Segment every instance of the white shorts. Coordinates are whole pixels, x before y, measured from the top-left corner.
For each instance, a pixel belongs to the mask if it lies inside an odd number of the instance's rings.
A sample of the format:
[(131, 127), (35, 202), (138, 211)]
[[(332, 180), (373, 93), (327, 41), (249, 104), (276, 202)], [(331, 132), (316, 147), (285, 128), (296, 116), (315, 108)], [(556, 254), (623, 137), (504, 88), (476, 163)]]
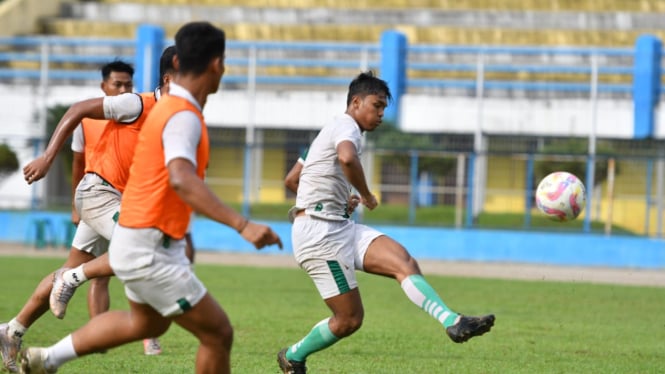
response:
[(351, 220), (335, 221), (316, 218), (305, 215), (295, 218), (292, 228), (292, 240), (295, 259), (308, 274), (313, 281), (323, 299), (327, 299), (349, 291), (357, 287), (355, 270), (363, 270), (364, 257), (371, 242), (378, 237), (384, 234), (366, 225), (358, 224)]
[(195, 275), (191, 269), (189, 261), (185, 255), (185, 249), (186, 243), (184, 239), (176, 240), (164, 235), (160, 230), (152, 228), (136, 229), (116, 225), (109, 249), (109, 256), (110, 264), (115, 274), (124, 284), (127, 297), (134, 302), (149, 305), (166, 318), (181, 314), (197, 304), (208, 292), (203, 284)]
[(120, 208), (121, 193), (96, 174), (87, 172), (77, 187), (75, 197), (75, 206), (82, 220), (90, 227), (100, 235), (109, 240), (118, 217)]
[(108, 249), (109, 241), (100, 235), (83, 221), (80, 221), (72, 241), (72, 247), (80, 251), (92, 254), (96, 257), (103, 255)]

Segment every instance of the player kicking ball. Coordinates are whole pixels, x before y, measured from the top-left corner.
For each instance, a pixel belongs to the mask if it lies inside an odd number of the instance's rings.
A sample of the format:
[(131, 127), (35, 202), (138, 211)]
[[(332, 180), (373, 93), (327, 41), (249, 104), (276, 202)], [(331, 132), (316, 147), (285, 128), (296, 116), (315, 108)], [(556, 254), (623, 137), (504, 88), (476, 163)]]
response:
[[(327, 305), (332, 312), (332, 316), (317, 323), (300, 341), (281, 350), (277, 358), (281, 371), (294, 374), (306, 373), (306, 360), (311, 354), (329, 347), (358, 330), (362, 324), (364, 312), (355, 272), (357, 270), (393, 278), (398, 281), (408, 298), (440, 323), (451, 340), (461, 343), (490, 331), (496, 318), (492, 314), (480, 317), (463, 316), (451, 310), (423, 277), (417, 263), (402, 245), (386, 235), (368, 226), (356, 223), (349, 217), (359, 203), (372, 210), (379, 204), (369, 189), (359, 157), (363, 131), (373, 131), (379, 126), (391, 95), (386, 82), (374, 76), (372, 72), (365, 72), (357, 76), (349, 85), (346, 114), (336, 117), (321, 130), (309, 148), (304, 162), (297, 164), (288, 174), (284, 184), (291, 189), (297, 189), (296, 205), (288, 212), (292, 223), (292, 239), (294, 255), (301, 268), (307, 272)], [(352, 188), (358, 191), (360, 196), (349, 194)]]

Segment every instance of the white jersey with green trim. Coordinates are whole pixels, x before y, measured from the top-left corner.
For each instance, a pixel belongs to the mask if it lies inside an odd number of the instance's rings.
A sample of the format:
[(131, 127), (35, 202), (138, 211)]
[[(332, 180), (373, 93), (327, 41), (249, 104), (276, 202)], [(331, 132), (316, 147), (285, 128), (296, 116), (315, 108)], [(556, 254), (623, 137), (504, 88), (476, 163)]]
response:
[(349, 218), (346, 209), (348, 200), (352, 187), (346, 178), (340, 166), (337, 154), (337, 146), (344, 141), (351, 141), (354, 145), (359, 155), (361, 151), (361, 142), (362, 134), (359, 126), (351, 116), (344, 114), (334, 118), (323, 127), (310, 146), (300, 176), (295, 209), (299, 210), (305, 209), (306, 214), (328, 220), (344, 220)]

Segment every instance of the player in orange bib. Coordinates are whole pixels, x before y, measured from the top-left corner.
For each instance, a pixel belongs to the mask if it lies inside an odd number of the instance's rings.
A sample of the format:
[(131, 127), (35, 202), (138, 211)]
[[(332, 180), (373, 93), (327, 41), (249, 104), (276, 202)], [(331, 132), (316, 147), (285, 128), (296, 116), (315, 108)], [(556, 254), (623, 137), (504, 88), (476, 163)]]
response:
[[(108, 64), (115, 69), (124, 69), (125, 77), (112, 73), (101, 88), (107, 93), (106, 97), (85, 100), (75, 104), (66, 112), (55, 131), (43, 156), (33, 161), (24, 168), (25, 177), (29, 184), (40, 179), (46, 175), (57, 152), (73, 132), (73, 148), (75, 156), (73, 172), (74, 183), (84, 176), (75, 193), (78, 210), (74, 209), (73, 220), (77, 219), (82, 204), (86, 208), (78, 225), (68, 259), (58, 271), (44, 278), (19, 314), (7, 324), (0, 325), (0, 349), (5, 367), (12, 371), (17, 371), (15, 360), (24, 333), (49, 307), (49, 298), (53, 313), (59, 318), (64, 318), (66, 303), (73, 294), (75, 287), (62, 287), (70, 284), (62, 281), (67, 269), (78, 270), (73, 276), (79, 285), (87, 280), (86, 275), (82, 270), (82, 264), (90, 264), (99, 274), (91, 274), (90, 278), (101, 276), (92, 283), (88, 299), (91, 318), (109, 309), (108, 276), (113, 274), (108, 264), (108, 243), (119, 209), (121, 192), (109, 183), (98, 179), (97, 171), (110, 177), (120, 189), (124, 189), (138, 132), (161, 91), (167, 92), (170, 79), (173, 72), (172, 59), (176, 48), (171, 47), (164, 50), (161, 67), (163, 85), (153, 92), (139, 95), (128, 93), (132, 91), (131, 78), (134, 68), (120, 61)], [(157, 339), (149, 339), (144, 342), (144, 353), (149, 354), (160, 354), (161, 348)], [(102, 118), (107, 120), (95, 120), (83, 117)], [(52, 289), (59, 291), (49, 297)], [(124, 147), (113, 146), (120, 142)]]
[(227, 315), (193, 272), (186, 257), (184, 236), (188, 227), (192, 209), (220, 223), (236, 229), (241, 236), (259, 249), (272, 244), (282, 247), (281, 239), (267, 226), (250, 222), (216, 197), (203, 180), (209, 157), (207, 128), (201, 114), (208, 95), (217, 91), (224, 71), (225, 36), (223, 31), (206, 22), (193, 22), (183, 26), (175, 35), (177, 53), (174, 62), (177, 72), (168, 96), (158, 101), (141, 131), (121, 205), (120, 219), (115, 228), (109, 249), (110, 263), (117, 277), (123, 282), (130, 307), (130, 311), (109, 311), (98, 316), (51, 347), (25, 349), (21, 356), (21, 366), (25, 373), (54, 373), (63, 364), (78, 357), (163, 333), (175, 322), (199, 339), (199, 349), (196, 358), (196, 373), (229, 373), (233, 330)]
[[(104, 111), (104, 117), (123, 118), (127, 121), (108, 121), (100, 140), (94, 151), (94, 156), (86, 168), (86, 174), (77, 189), (76, 198), (77, 209), (86, 224), (92, 227), (95, 232), (99, 234), (98, 241), (106, 244), (112, 233), (119, 214), (121, 196), (124, 191), (139, 133), (147, 117), (162, 93), (166, 93), (174, 70), (172, 62), (176, 47), (172, 46), (165, 49), (161, 57), (160, 66), (160, 73), (163, 83), (153, 92), (136, 95), (125, 95), (120, 103), (116, 105), (100, 103), (93, 103), (87, 114), (96, 116), (100, 114), (94, 111)], [(73, 296), (75, 289), (89, 279), (107, 279), (113, 272), (108, 263), (108, 257), (104, 251), (103, 255), (72, 268), (66, 266), (57, 271), (54, 276), (54, 283), (50, 297), (50, 309), (59, 319), (64, 316), (69, 299)], [(161, 353), (161, 346), (156, 338), (144, 340), (144, 354), (155, 355)], [(189, 232), (186, 236), (188, 259), (193, 263), (194, 250)], [(99, 310), (100, 313), (108, 309), (108, 301), (103, 309)], [(108, 290), (106, 286), (106, 300), (108, 300)]]
[[(16, 357), (22, 341), (22, 337), (30, 326), (48, 310), (48, 299), (52, 284), (53, 275), (49, 274), (39, 284), (31, 296), (17, 315), (7, 323), (0, 324), (0, 351), (3, 361), (3, 366), (11, 372), (17, 372)], [(81, 179), (86, 164), (91, 162), (95, 148), (108, 120), (97, 121), (81, 117), (72, 121), (71, 129), (68, 135), (77, 127), (75, 140), (71, 146), (74, 153), (72, 183), (74, 188)], [(127, 92), (131, 92), (133, 87), (132, 76), (134, 71), (131, 66), (121, 61), (114, 61), (101, 67), (102, 82), (100, 87), (107, 97), (115, 97)], [(78, 225), (71, 251), (65, 265), (76, 265), (88, 260), (98, 248), (91, 239), (98, 235), (88, 226), (84, 224), (79, 224), (79, 217), (75, 209), (72, 209), (72, 222)], [(41, 157), (30, 163), (24, 169), (25, 180), (30, 184), (42, 178), (45, 174), (67, 136), (65, 136), (57, 148), (47, 149)], [(109, 302), (102, 297), (90, 297), (88, 305), (91, 316)], [(102, 288), (94, 283), (89, 292), (93, 293)]]

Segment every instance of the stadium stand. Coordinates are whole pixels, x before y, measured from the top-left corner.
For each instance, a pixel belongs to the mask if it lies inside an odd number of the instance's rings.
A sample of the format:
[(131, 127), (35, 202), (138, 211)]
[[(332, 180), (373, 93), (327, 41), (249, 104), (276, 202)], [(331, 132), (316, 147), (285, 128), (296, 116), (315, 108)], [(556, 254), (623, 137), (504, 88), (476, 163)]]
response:
[(616, 0), (594, 1), (516, 1), (512, 0), (420, 1), (393, 0), (389, 1), (338, 1), (316, 0), (284, 1), (248, 1), (239, 6), (234, 2), (226, 0), (106, 0), (99, 2), (75, 2), (67, 5), (61, 16), (43, 22), (45, 33), (69, 36), (91, 35), (95, 36), (132, 37), (137, 24), (144, 22), (157, 23), (164, 26), (168, 35), (172, 35), (180, 24), (192, 19), (205, 19), (224, 27), (231, 39), (240, 40), (318, 41), (325, 40), (360, 42), (376, 41), (384, 29), (395, 28), (405, 33), (411, 43), (511, 45), (535, 45), (630, 46), (638, 35), (646, 32), (665, 37), (665, 18), (661, 16), (665, 9), (665, 1), (634, 1)]
[[(103, 0), (99, 1), (75, 1), (64, 5), (60, 16), (43, 19), (41, 31), (48, 34), (70, 37), (84, 36), (131, 39), (142, 22), (163, 26), (167, 37), (171, 37), (182, 23), (192, 20), (208, 20), (225, 29), (230, 40), (243, 41), (378, 43), (384, 30), (395, 29), (405, 34), (410, 45), (499, 46), (528, 46), (614, 48), (619, 47), (632, 48), (637, 38), (646, 32), (665, 40), (665, 1), (607, 0), (557, 0), (553, 1), (525, 0), (463, 0), (457, 1), (435, 0), (343, 0), (339, 1), (325, 0), (251, 0), (240, 3), (230, 0)], [(587, 82), (590, 77), (586, 74), (545, 73), (530, 71), (488, 72), (488, 79)], [(448, 71), (415, 71), (411, 69), (408, 77), (418, 79), (471, 79), (477, 72), (455, 69)], [(329, 74), (331, 69), (285, 66), (264, 68), (266, 74), (292, 76), (297, 74), (322, 77)], [(623, 74), (605, 74), (604, 82), (627, 84), (631, 78)], [(449, 64), (468, 63), (457, 56), (446, 56)], [(528, 63), (539, 61), (543, 56), (534, 56)]]

